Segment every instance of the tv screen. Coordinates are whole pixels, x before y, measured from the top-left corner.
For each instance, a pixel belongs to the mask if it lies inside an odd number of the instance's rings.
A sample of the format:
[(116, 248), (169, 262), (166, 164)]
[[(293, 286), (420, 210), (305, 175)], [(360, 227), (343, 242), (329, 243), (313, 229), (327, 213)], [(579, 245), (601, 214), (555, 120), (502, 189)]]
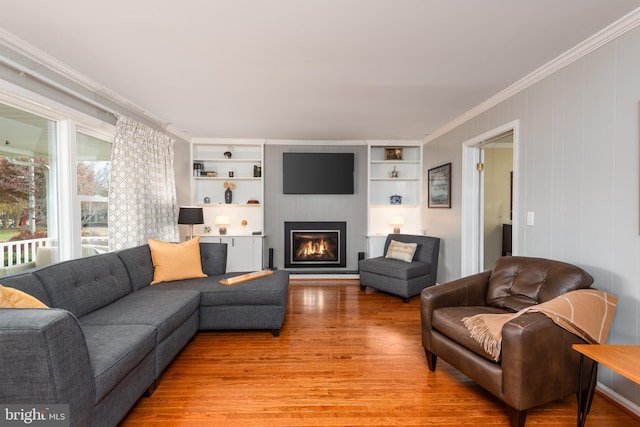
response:
[(283, 153), (283, 194), (354, 194), (354, 153)]

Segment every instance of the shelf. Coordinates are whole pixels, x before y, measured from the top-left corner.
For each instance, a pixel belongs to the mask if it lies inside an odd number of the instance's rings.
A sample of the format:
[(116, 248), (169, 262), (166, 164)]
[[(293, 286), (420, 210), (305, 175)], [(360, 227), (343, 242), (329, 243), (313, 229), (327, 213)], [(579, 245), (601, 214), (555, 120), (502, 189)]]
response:
[(194, 158), (193, 162), (205, 162), (228, 163), (260, 163), (263, 161), (260, 159), (242, 159), (240, 158), (236, 159), (230, 158), (232, 159), (222, 158)]
[(385, 205), (370, 205), (371, 208), (415, 208), (419, 207), (419, 205), (413, 204), (387, 204)]
[(211, 177), (202, 176), (198, 177), (192, 177), (196, 180), (213, 181), (223, 181), (221, 182), (228, 181), (259, 181), (263, 178), (259, 177), (236, 177), (238, 176), (230, 177)]
[(389, 164), (393, 163), (402, 164), (418, 164), (421, 162), (418, 160), (373, 160), (372, 159), (371, 164)]
[(263, 234), (226, 234), (224, 235), (211, 233), (209, 234), (203, 233), (201, 234), (194, 234), (194, 238), (195, 236), (204, 237), (225, 238), (251, 237), (260, 238), (262, 238), (266, 236)]
[[(368, 201), (367, 236), (373, 240), (379, 240), (384, 241), (383, 237), (394, 231), (390, 221), (395, 215), (403, 218), (404, 224), (400, 229), (413, 233), (421, 231), (422, 227), (422, 206), (421, 202), (422, 186), (424, 181), (422, 167), (422, 146), (418, 144), (408, 144), (403, 141), (386, 141), (382, 143), (369, 146), (368, 163)], [(402, 149), (403, 159), (386, 159), (387, 149), (392, 147), (398, 147)], [(402, 197), (402, 204), (390, 204), (390, 198), (396, 194)]]
[(253, 208), (258, 208), (262, 206), (261, 204), (245, 204), (233, 203), (229, 204), (219, 203), (211, 203), (209, 204), (195, 204), (194, 206), (206, 208), (208, 207), (212, 208), (231, 207)]
[[(204, 224), (196, 227), (197, 233), (204, 238), (229, 239), (236, 238), (236, 247), (227, 256), (227, 268), (230, 269), (232, 265), (241, 266), (237, 263), (249, 258), (254, 261), (249, 265), (254, 269), (262, 267), (262, 235), (251, 235), (251, 231), (263, 230), (264, 226), (264, 178), (263, 159), (264, 151), (263, 141), (231, 139), (196, 139), (191, 141), (191, 163), (200, 165), (199, 170), (207, 172), (215, 172), (216, 176), (197, 175), (191, 177), (191, 202), (203, 209)], [(228, 215), (233, 223), (228, 226), (226, 235), (219, 235), (215, 222), (216, 216)], [(253, 237), (260, 240), (259, 244), (246, 246), (241, 249), (237, 246), (238, 238), (248, 238)], [(224, 203), (225, 182), (235, 183), (235, 187), (232, 192), (232, 203)], [(204, 226), (211, 227), (212, 233), (203, 233)], [(259, 204), (248, 204), (248, 200), (259, 200)], [(242, 226), (241, 221), (245, 221), (249, 225)], [(224, 156), (227, 151), (231, 153), (230, 157)], [(203, 203), (206, 198), (211, 203)], [(230, 171), (235, 176), (229, 177)]]
[(402, 181), (409, 182), (415, 182), (419, 180), (418, 178), (372, 178), (369, 180), (373, 181), (386, 182), (398, 182)]

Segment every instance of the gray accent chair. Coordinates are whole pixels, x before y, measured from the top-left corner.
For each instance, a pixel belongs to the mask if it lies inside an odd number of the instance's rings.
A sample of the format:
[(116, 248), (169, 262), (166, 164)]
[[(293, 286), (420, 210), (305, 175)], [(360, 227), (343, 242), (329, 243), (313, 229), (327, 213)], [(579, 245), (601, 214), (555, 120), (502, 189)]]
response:
[(437, 274), (440, 238), (421, 235), (389, 234), (385, 242), (384, 253), (385, 255), (392, 240), (407, 243), (418, 243), (412, 262), (407, 262), (382, 256), (361, 260), (359, 262), (360, 289), (364, 291), (367, 286), (375, 289), (401, 297), (405, 303), (409, 302), (410, 298), (419, 294), (424, 288), (435, 285)]

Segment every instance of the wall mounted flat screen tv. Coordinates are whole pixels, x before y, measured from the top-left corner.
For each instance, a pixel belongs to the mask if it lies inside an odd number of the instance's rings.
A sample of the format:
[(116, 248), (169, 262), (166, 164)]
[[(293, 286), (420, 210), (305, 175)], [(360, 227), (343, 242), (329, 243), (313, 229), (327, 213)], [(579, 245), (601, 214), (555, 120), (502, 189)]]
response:
[(354, 194), (354, 153), (299, 153), (289, 152), (283, 154), (283, 194)]

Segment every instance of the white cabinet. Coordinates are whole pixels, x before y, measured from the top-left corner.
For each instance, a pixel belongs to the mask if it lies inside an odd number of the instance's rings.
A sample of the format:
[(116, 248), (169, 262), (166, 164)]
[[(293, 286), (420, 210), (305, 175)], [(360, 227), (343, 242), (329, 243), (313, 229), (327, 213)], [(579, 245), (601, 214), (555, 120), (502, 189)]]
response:
[(422, 219), (422, 185), (423, 181), (422, 166), (422, 143), (418, 141), (368, 141), (368, 220), (367, 233), (369, 257), (381, 254), (386, 235), (393, 232), (395, 219), (399, 218), (403, 221), (399, 226), (400, 232), (408, 234), (423, 234)]
[(367, 257), (370, 258), (378, 257), (384, 255), (384, 247), (386, 240), (387, 235), (376, 235), (374, 236), (367, 236)]
[[(192, 177), (191, 182), (191, 205), (203, 207), (204, 224), (194, 226), (194, 234), (201, 236), (202, 241), (222, 241), (228, 244), (227, 271), (249, 271), (262, 269), (262, 239), (264, 231), (263, 190), (263, 158), (264, 140), (201, 138), (193, 138), (191, 146)], [(219, 226), (216, 222), (216, 217), (228, 217), (227, 232), (225, 236), (219, 236)], [(225, 200), (225, 188), (233, 186), (231, 203)]]
[(259, 270), (263, 269), (262, 260), (262, 236), (201, 236), (201, 242), (227, 243), (227, 272), (246, 272)]

